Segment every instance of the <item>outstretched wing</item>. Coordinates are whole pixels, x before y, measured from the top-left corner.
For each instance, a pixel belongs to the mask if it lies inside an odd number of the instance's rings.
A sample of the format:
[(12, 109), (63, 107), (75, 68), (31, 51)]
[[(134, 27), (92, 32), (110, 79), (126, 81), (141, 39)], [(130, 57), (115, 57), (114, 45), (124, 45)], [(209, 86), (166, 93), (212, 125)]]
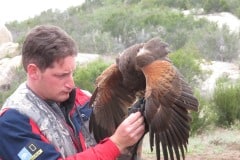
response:
[(133, 103), (135, 99), (135, 95), (122, 85), (122, 81), (123, 77), (116, 64), (112, 64), (105, 70), (102, 73), (96, 80), (96, 88), (90, 100), (90, 104), (92, 104), (93, 108), (93, 113), (90, 118), (90, 122), (89, 126), (90, 132), (93, 132), (95, 138), (97, 142), (98, 142), (106, 137), (111, 136), (114, 132), (117, 127), (122, 121), (128, 113), (128, 107)]
[(181, 76), (177, 69), (173, 66), (171, 62), (164, 60), (156, 60), (151, 63), (146, 65), (141, 68), (144, 74), (146, 79), (145, 106), (145, 113), (146, 119), (149, 125), (150, 144), (152, 150), (154, 145), (154, 140), (156, 146), (157, 158), (160, 159), (160, 149), (163, 153), (164, 159), (168, 159), (170, 155), (170, 159), (174, 159), (174, 154), (177, 160), (181, 159), (181, 154), (184, 160), (184, 154), (187, 147), (190, 129), (190, 123), (191, 119), (189, 115), (188, 110), (192, 110), (197, 111), (198, 107), (198, 101), (194, 96), (192, 91), (189, 85), (184, 81), (183, 76)]

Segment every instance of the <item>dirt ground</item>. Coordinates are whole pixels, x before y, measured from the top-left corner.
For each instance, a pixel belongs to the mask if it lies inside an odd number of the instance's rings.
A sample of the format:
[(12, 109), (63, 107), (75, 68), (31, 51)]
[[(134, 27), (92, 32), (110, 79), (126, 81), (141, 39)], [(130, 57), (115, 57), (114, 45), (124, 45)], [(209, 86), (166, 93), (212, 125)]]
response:
[[(188, 152), (187, 151), (186, 156), (185, 160), (240, 160), (240, 130), (238, 129), (223, 129), (219, 128), (217, 129), (211, 130), (196, 136), (192, 137), (189, 139)], [(151, 153), (149, 148), (148, 139), (149, 138), (145, 138), (144, 141), (143, 153), (142, 160), (155, 160), (156, 158), (155, 153)]]
[[(204, 153), (200, 154), (187, 154), (185, 160), (240, 160), (240, 150), (236, 151), (237, 150), (233, 151), (226, 149), (227, 150), (221, 153), (214, 153), (210, 151), (211, 152), (207, 152), (203, 154)], [(144, 155), (142, 159), (143, 160), (154, 160), (156, 159), (155, 155), (151, 154), (153, 155)]]

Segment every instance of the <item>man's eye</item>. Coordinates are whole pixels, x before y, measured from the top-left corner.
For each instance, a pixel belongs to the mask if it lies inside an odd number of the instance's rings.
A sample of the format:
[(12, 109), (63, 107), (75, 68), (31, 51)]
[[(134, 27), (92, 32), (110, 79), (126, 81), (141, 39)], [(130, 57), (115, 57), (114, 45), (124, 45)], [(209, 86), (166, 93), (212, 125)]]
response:
[(68, 74), (59, 74), (55, 76), (59, 78), (64, 78), (68, 76)]

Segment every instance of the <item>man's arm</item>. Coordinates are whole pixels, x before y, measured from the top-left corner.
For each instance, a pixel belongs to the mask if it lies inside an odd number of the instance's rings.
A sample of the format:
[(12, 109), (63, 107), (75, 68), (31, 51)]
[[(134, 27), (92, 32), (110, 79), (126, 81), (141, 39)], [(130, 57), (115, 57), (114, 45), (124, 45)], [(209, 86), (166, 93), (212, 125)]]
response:
[[(32, 120), (25, 116), (21, 114), (17, 111), (12, 109), (10, 109), (3, 113), (0, 117), (0, 138), (1, 136), (0, 143), (0, 159), (8, 159), (15, 160), (31, 158), (35, 157), (35, 160), (41, 160), (39, 159), (50, 160), (58, 160), (62, 159), (60, 154), (54, 146), (48, 142), (48, 140), (42, 135), (37, 126)], [(116, 159), (119, 154), (120, 154), (119, 150), (115, 144), (109, 139), (106, 139), (99, 144), (94, 147), (88, 149), (82, 152), (65, 158), (67, 160), (75, 160), (79, 159), (83, 160), (96, 159), (103, 160), (110, 159)]]
[(21, 114), (17, 111), (13, 109), (9, 109), (3, 113), (0, 117), (0, 129), (1, 127), (0, 135), (1, 139), (0, 140), (0, 156), (3, 160), (7, 159), (16, 160), (22, 159), (30, 157), (29, 159), (33, 156), (37, 157), (34, 159), (58, 159), (59, 156), (60, 158), (60, 153), (56, 151), (56, 150), (53, 145), (49, 144), (47, 139), (40, 134), (36, 133), (40, 132), (33, 121), (32, 121), (27, 117)]

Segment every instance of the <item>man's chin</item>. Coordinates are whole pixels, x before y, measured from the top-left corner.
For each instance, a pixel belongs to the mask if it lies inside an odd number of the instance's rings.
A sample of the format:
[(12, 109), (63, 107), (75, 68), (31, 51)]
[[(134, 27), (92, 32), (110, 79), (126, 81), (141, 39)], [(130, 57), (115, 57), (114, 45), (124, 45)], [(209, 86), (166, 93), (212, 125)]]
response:
[(60, 102), (60, 103), (65, 101), (69, 99), (70, 96), (69, 93), (67, 94), (62, 94), (62, 95), (58, 97), (58, 102)]

